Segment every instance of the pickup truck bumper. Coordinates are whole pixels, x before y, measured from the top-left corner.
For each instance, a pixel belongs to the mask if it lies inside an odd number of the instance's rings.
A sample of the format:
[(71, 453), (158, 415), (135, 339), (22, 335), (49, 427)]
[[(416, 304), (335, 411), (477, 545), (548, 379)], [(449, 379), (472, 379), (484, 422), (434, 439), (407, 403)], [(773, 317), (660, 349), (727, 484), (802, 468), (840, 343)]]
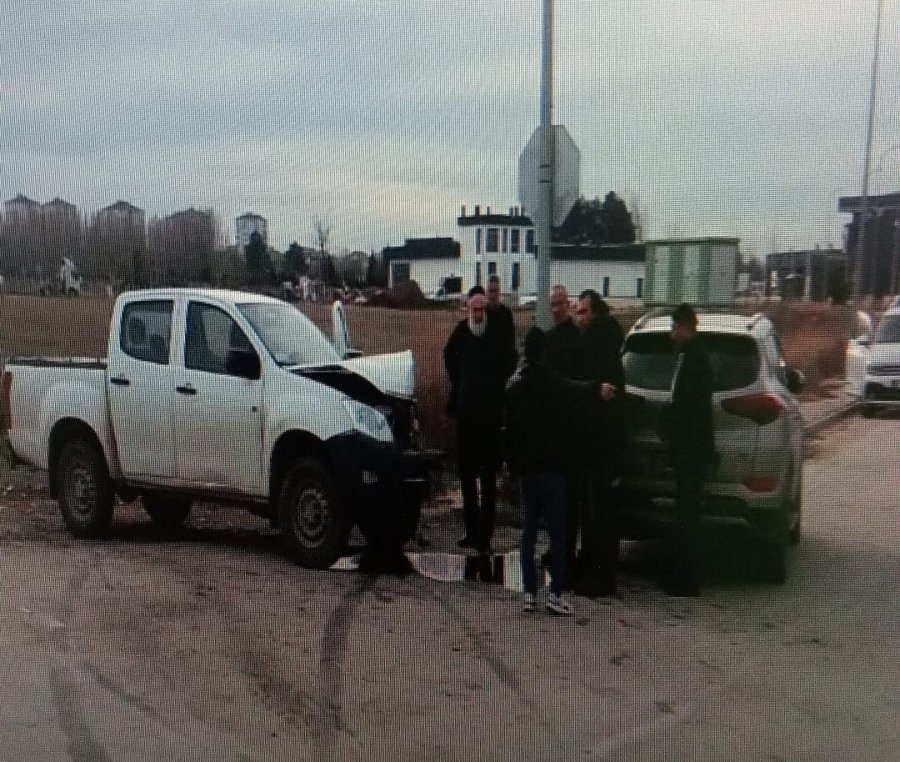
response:
[(437, 466), (439, 453), (432, 451), (400, 451), (395, 446), (377, 441), (360, 433), (349, 433), (334, 437), (326, 442), (331, 462), (340, 487), (349, 505), (357, 512), (375, 510), (388, 512), (409, 505), (411, 501), (422, 502), (430, 492), (429, 472)]

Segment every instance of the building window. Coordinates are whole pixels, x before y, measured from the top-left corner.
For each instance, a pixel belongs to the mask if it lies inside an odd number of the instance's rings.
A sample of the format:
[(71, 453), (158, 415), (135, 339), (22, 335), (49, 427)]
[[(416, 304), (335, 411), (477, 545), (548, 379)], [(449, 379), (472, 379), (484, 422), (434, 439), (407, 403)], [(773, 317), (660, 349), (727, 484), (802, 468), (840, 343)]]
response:
[(535, 237), (533, 228), (526, 230), (526, 252), (531, 253), (535, 253), (536, 249), (535, 244)]
[(511, 284), (511, 289), (515, 292), (519, 290), (520, 284), (520, 263), (515, 262), (512, 263)]
[(496, 261), (488, 261), (488, 274), (489, 276), (497, 274), (497, 265)]
[(636, 279), (636, 297), (641, 298), (643, 297), (643, 281), (644, 279), (640, 277)]
[(476, 267), (475, 286), (482, 286), (482, 271), (481, 262), (476, 262)]
[(610, 283), (610, 276), (604, 276), (602, 284), (602, 297), (609, 297)]
[(520, 249), (520, 229), (511, 229), (510, 248), (510, 253), (519, 253)]
[(482, 229), (477, 227), (476, 231), (476, 242), (475, 246), (476, 254), (480, 254), (482, 251)]
[(502, 250), (505, 254), (508, 250), (508, 229), (504, 227), (502, 230)]
[(402, 283), (410, 280), (410, 263), (391, 263), (391, 282), (394, 287)]
[(495, 253), (499, 251), (498, 240), (498, 228), (487, 228), (486, 245), (486, 251), (489, 253)]

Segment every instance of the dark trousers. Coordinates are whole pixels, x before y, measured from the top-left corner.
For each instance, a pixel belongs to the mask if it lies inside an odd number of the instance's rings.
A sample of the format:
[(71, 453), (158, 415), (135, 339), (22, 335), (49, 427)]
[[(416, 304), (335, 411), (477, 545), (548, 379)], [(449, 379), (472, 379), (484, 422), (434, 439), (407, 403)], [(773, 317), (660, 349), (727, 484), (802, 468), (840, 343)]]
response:
[(581, 552), (579, 568), (584, 582), (590, 587), (600, 587), (604, 591), (612, 592), (615, 588), (619, 546), (619, 540), (611, 497), (611, 489), (613, 473), (612, 463), (607, 459), (600, 459), (590, 468), (582, 470), (578, 475), (581, 509)]
[(485, 551), (489, 549), (495, 526), (497, 490), (497, 475), (499, 460), (499, 426), (485, 425), (478, 421), (468, 421), (460, 418), (458, 428), (458, 470), (461, 486), (466, 532), (466, 536), (474, 541), (478, 550)]
[(565, 474), (566, 484), (566, 530), (565, 553), (566, 566), (565, 577), (567, 587), (571, 585), (576, 576), (577, 554), (580, 527), (579, 478), (577, 470), (571, 470)]
[(550, 538), (550, 571), (551, 575), (550, 590), (555, 595), (560, 595), (565, 586), (566, 560), (565, 556), (566, 530), (566, 478), (562, 473), (542, 472), (525, 475), (521, 478), (521, 489), (524, 512), (524, 524), (521, 538), (520, 557), (524, 591), (535, 595), (537, 587), (535, 561), (535, 542), (540, 521), (543, 519)]
[(700, 521), (704, 488), (706, 480), (707, 469), (704, 464), (676, 458), (673, 462), (676, 490), (676, 520), (673, 535), (673, 545), (669, 573), (669, 583), (677, 587), (696, 588), (698, 581), (698, 551), (700, 536)]

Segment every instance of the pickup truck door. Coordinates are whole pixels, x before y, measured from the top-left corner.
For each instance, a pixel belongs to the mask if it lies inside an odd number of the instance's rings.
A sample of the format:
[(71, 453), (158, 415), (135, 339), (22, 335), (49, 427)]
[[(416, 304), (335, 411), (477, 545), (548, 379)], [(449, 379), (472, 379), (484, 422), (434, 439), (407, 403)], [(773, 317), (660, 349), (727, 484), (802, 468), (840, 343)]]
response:
[(153, 299), (128, 302), (123, 308), (119, 325), (110, 329), (119, 336), (119, 346), (111, 348), (108, 359), (107, 390), (111, 416), (122, 472), (126, 477), (171, 479), (175, 475), (173, 367), (170, 353), (174, 300)]
[(872, 321), (866, 313), (859, 311), (853, 318), (846, 352), (845, 367), (847, 391), (850, 396), (857, 398), (862, 398), (866, 363), (870, 355), (873, 338), (873, 332)]
[(202, 301), (193, 300), (187, 303), (183, 351), (175, 370), (175, 449), (177, 453), (177, 475), (180, 480), (197, 486), (250, 495), (266, 494), (268, 474), (262, 462), (263, 380), (240, 377), (226, 367), (229, 350), (239, 350), (259, 356), (251, 341), (233, 317), (219, 307)]

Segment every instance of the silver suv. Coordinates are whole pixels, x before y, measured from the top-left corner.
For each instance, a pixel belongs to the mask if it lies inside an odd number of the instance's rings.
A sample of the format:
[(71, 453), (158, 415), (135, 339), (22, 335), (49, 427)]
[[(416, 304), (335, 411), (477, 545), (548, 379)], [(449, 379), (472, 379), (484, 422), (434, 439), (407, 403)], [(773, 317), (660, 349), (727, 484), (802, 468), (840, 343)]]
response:
[[(758, 549), (767, 578), (780, 583), (786, 579), (788, 543), (799, 540), (802, 487), (804, 424), (796, 396), (803, 384), (802, 374), (786, 365), (773, 323), (763, 315), (748, 316), (700, 312), (698, 337), (710, 358), (714, 377), (713, 414), (717, 463), (707, 484), (704, 517), (715, 521), (748, 525), (759, 537)], [(671, 388), (678, 352), (670, 337), (670, 315), (650, 315), (641, 318), (630, 330), (623, 345), (623, 360), (628, 394), (634, 403), (630, 432), (630, 446), (626, 448), (621, 481), (620, 517), (624, 536), (642, 536), (674, 517), (674, 476), (668, 461), (667, 445), (659, 436), (659, 414), (671, 402)]]

